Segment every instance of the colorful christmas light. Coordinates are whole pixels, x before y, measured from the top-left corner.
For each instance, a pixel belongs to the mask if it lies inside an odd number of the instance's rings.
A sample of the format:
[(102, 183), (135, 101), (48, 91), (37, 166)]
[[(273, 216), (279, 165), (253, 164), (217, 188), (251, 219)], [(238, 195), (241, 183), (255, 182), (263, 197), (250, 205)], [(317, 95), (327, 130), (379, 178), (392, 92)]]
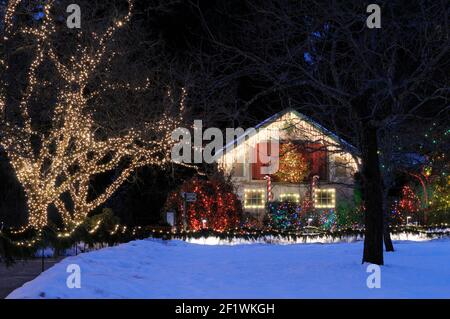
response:
[(175, 209), (178, 213), (177, 221), (179, 225), (182, 223), (183, 203), (183, 199), (180, 192), (193, 192), (197, 194), (197, 200), (194, 202), (187, 203), (187, 217), (188, 229), (192, 231), (196, 231), (206, 228), (218, 231), (224, 231), (239, 226), (242, 213), (242, 208), (239, 200), (236, 194), (232, 190), (231, 186), (225, 182), (218, 179), (214, 179), (206, 180), (197, 178), (193, 178), (182, 185), (179, 191), (172, 192), (169, 196), (166, 205), (166, 210)]
[(308, 163), (295, 145), (291, 143), (282, 143), (280, 147), (280, 152), (279, 167), (277, 172), (273, 176), (277, 181), (291, 183), (302, 183), (309, 172), (309, 168)]

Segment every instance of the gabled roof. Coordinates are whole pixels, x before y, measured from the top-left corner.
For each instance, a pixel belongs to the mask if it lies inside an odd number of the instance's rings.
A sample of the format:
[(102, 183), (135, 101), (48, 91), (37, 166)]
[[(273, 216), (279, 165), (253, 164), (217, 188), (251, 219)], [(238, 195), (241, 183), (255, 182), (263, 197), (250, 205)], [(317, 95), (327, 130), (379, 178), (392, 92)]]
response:
[[(288, 108), (271, 116), (258, 124), (253, 128), (257, 131), (267, 126), (276, 121), (286, 114), (290, 113), (294, 114), (301, 119), (307, 122), (325, 135), (329, 137), (342, 146), (344, 150), (354, 154), (358, 154), (359, 152), (355, 146), (354, 146), (326, 128), (309, 117), (291, 108)], [(240, 144), (241, 140), (245, 138), (246, 134), (244, 133), (232, 141), (227, 144), (215, 154), (225, 153), (228, 149), (236, 144)]]

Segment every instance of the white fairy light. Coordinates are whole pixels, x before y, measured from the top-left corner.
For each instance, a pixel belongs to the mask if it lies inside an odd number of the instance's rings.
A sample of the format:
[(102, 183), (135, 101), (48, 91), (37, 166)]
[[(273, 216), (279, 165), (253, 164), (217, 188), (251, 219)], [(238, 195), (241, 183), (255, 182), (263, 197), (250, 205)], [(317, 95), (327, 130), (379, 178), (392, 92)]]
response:
[[(137, 167), (148, 165), (166, 165), (170, 160), (170, 150), (174, 142), (171, 139), (171, 132), (181, 124), (187, 90), (182, 89), (178, 115), (172, 117), (168, 109), (158, 121), (146, 124), (145, 129), (154, 133), (159, 139), (149, 141), (145, 139), (142, 132), (132, 129), (120, 136), (106, 139), (99, 139), (94, 136), (95, 126), (93, 116), (96, 111), (88, 108), (90, 98), (107, 90), (127, 89), (137, 91), (144, 91), (150, 87), (149, 78), (143, 86), (134, 87), (130, 84), (110, 84), (89, 95), (83, 93), (99, 64), (106, 59), (108, 45), (116, 30), (130, 21), (133, 3), (129, 0), (128, 12), (125, 16), (106, 29), (103, 35), (91, 34), (98, 43), (98, 47), (94, 52), (78, 45), (74, 56), (70, 58), (68, 63), (62, 62), (52, 46), (51, 37), (56, 31), (50, 13), (52, 0), (43, 7), (44, 17), (40, 26), (34, 29), (23, 27), (22, 32), (32, 35), (36, 40), (36, 50), (27, 75), (27, 86), (18, 106), (20, 115), (23, 120), (23, 126), (19, 127), (7, 121), (5, 116), (0, 116), (0, 124), (5, 128), (0, 144), (5, 150), (18, 179), (25, 191), (29, 215), (28, 223), (30, 227), (40, 229), (47, 225), (47, 211), (50, 204), (57, 208), (66, 226), (77, 226), (87, 217), (88, 213), (106, 201), (112, 195)], [(64, 82), (59, 91), (52, 119), (52, 128), (44, 135), (34, 130), (29, 112), (33, 96), (42, 82), (38, 79), (37, 70), (48, 59), (53, 65)], [(94, 199), (88, 199), (88, 192), (92, 176), (113, 170), (126, 158), (131, 159), (129, 164), (106, 189), (103, 193)], [(8, 1), (5, 18), (5, 36), (3, 41), (7, 41), (15, 34), (13, 17), (20, 1)], [(4, 113), (6, 101), (5, 84), (0, 82), (0, 112)], [(73, 204), (73, 210), (69, 211), (60, 196), (65, 193), (69, 193)], [(42, 145), (37, 155), (33, 150), (32, 142), (37, 136)], [(4, 59), (0, 59), (1, 68), (8, 69)], [(111, 159), (105, 163), (101, 160), (109, 155)], [(70, 171), (77, 166), (75, 172)]]

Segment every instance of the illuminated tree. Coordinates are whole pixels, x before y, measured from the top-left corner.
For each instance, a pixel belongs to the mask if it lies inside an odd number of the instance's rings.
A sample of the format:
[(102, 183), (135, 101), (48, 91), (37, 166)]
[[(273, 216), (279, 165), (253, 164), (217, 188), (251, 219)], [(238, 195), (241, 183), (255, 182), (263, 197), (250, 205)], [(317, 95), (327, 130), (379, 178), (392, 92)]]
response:
[(286, 144), (281, 144), (280, 151), (279, 169), (273, 176), (280, 181), (291, 183), (302, 183), (309, 172), (308, 164), (304, 157), (292, 143), (284, 143)]
[(448, 211), (450, 202), (450, 179), (449, 175), (450, 163), (447, 159), (450, 146), (450, 129), (448, 129), (447, 121), (445, 119), (442, 125), (438, 125), (436, 121), (431, 127), (427, 129), (423, 137), (423, 141), (419, 146), (419, 152), (426, 154), (426, 162), (420, 168), (419, 172), (410, 170), (406, 172), (418, 179), (423, 187), (423, 195), (422, 200), (423, 206), (429, 211)]
[(450, 209), (450, 177), (446, 177), (446, 179), (443, 178), (439, 180), (440, 181), (435, 183), (433, 191), (433, 195), (431, 199), (431, 203), (433, 208), (438, 211), (449, 211)]
[[(385, 176), (393, 175), (390, 179), (394, 180), (395, 175), (391, 174), (396, 170), (410, 180), (409, 185), (414, 186), (417, 195), (420, 200), (424, 223), (428, 224), (433, 222), (446, 220), (445, 214), (448, 210), (450, 187), (448, 176), (450, 165), (447, 157), (450, 147), (450, 131), (448, 128), (448, 119), (443, 117), (442, 119), (437, 119), (428, 125), (422, 125), (418, 127), (412, 127), (408, 130), (403, 130), (393, 135), (391, 131), (385, 140), (391, 140), (391, 148), (390, 152), (383, 151), (381, 156), (385, 158), (384, 163), (387, 168)], [(399, 216), (401, 210), (398, 206), (399, 202), (393, 208), (394, 216)], [(414, 133), (420, 133), (415, 136), (415, 143), (411, 143), (411, 135)], [(383, 145), (388, 144), (383, 141)]]
[[(171, 142), (171, 132), (181, 123), (186, 93), (183, 89), (176, 100), (171, 89), (167, 90), (167, 100), (176, 102), (155, 113), (151, 121), (146, 121), (137, 128), (122, 129), (114, 134), (104, 129), (96, 120), (96, 103), (101, 103), (100, 97), (107, 92), (125, 90), (127, 94), (148, 90), (150, 82), (140, 86), (122, 82), (118, 83), (103, 81), (117, 52), (111, 51), (114, 35), (131, 20), (133, 3), (129, 0), (125, 15), (112, 21), (102, 32), (77, 30), (74, 37), (78, 41), (69, 55), (63, 41), (59, 41), (57, 30), (67, 28), (58, 23), (56, 8), (51, 0), (41, 7), (41, 17), (26, 22), (19, 13), (28, 12), (32, 2), (13, 0), (8, 3), (4, 19), (4, 35), (2, 39), (0, 67), (3, 74), (0, 83), (0, 119), (1, 131), (0, 142), (26, 194), (29, 216), (29, 226), (41, 228), (48, 224), (48, 211), (50, 207), (55, 208), (67, 226), (79, 225), (91, 211), (105, 202), (130, 175), (135, 168), (145, 165), (163, 165), (169, 161)], [(22, 49), (28, 47), (32, 48), (21, 95), (17, 102), (12, 98), (14, 89), (11, 75), (17, 67), (17, 51), (7, 50), (12, 47)], [(114, 177), (106, 188), (93, 196), (90, 186), (94, 176), (114, 171)], [(43, 124), (36, 112), (37, 105), (43, 105), (46, 112), (50, 114), (50, 121)]]
[(404, 186), (402, 190), (402, 196), (399, 202), (399, 206), (403, 211), (411, 213), (417, 213), (420, 209), (421, 204), (419, 198), (409, 186)]
[[(405, 222), (406, 218), (416, 214), (420, 211), (421, 207), (421, 202), (419, 198), (415, 193), (411, 187), (406, 185), (402, 188), (401, 197), (398, 201), (394, 202), (393, 207), (391, 212), (393, 220), (401, 223)], [(417, 215), (416, 218), (417, 220)]]

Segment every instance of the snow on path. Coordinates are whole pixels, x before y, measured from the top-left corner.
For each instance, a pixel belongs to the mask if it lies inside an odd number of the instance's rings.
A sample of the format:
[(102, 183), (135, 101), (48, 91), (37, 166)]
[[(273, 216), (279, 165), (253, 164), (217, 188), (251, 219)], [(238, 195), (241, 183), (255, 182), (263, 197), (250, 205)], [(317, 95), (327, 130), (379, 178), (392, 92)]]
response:
[[(368, 289), (366, 283), (366, 265), (361, 265), (362, 243), (273, 245), (265, 244), (222, 246), (197, 245), (179, 241), (148, 240), (142, 240), (66, 258), (36, 278), (10, 294), (7, 298), (450, 298), (450, 240), (436, 240), (425, 242), (395, 242), (396, 253), (385, 253), (385, 264), (382, 268), (381, 289)], [(81, 289), (68, 289), (66, 283), (68, 275), (66, 271), (68, 264), (78, 264), (81, 268)]]

